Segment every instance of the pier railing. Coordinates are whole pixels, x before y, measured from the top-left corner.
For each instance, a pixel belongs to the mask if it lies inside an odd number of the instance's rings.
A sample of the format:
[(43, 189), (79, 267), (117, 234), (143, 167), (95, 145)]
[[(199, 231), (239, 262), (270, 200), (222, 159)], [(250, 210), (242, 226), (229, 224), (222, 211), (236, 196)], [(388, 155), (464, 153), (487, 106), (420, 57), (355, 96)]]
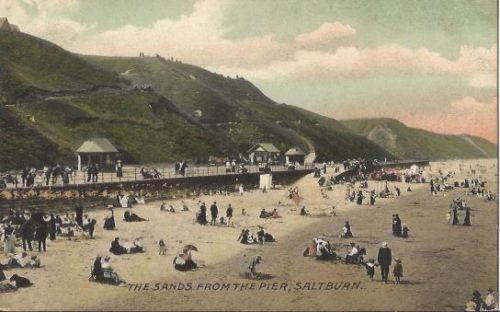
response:
[[(245, 171), (241, 171), (237, 165), (233, 172), (233, 167), (219, 166), (188, 166), (184, 173), (176, 172), (174, 168), (170, 167), (155, 167), (158, 176), (152, 177), (142, 174), (141, 169), (144, 167), (136, 166), (125, 166), (122, 170), (122, 176), (118, 177), (116, 172), (100, 172), (94, 177), (88, 175), (86, 171), (73, 171), (69, 176), (68, 183), (64, 183), (61, 175), (54, 178), (52, 176), (47, 180), (43, 170), (37, 170), (34, 185), (29, 187), (41, 187), (71, 185), (83, 185), (105, 183), (144, 181), (166, 179), (173, 179), (195, 177), (201, 177), (227, 175), (231, 175), (260, 172), (265, 173), (265, 169), (257, 165), (245, 165)], [(296, 166), (292, 169), (287, 165), (269, 165), (270, 172), (283, 172), (295, 170), (311, 170), (315, 168), (315, 164), (306, 164)], [(21, 172), (18, 171), (9, 173), (17, 178), (18, 184), (11, 183), (7, 183), (7, 188), (24, 188), (21, 176)]]

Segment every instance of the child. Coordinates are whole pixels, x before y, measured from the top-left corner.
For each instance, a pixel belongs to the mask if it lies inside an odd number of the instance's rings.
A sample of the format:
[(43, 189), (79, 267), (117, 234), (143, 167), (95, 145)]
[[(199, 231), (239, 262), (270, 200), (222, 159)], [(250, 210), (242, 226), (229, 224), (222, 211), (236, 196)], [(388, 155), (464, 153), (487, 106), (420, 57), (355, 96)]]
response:
[(160, 239), (158, 243), (159, 247), (159, 255), (166, 255), (167, 249), (165, 242), (161, 239)]
[(402, 237), (404, 238), (408, 238), (408, 234), (409, 230), (408, 226), (405, 224), (403, 224), (402, 227)]
[(375, 260), (373, 259), (369, 259), (365, 264), (367, 274), (370, 278), (370, 280), (373, 280), (373, 277), (375, 273)]
[(400, 278), (403, 277), (403, 270), (402, 261), (398, 258), (394, 261), (396, 261), (396, 263), (393, 270), (393, 274), (395, 278), (396, 284), (400, 284)]

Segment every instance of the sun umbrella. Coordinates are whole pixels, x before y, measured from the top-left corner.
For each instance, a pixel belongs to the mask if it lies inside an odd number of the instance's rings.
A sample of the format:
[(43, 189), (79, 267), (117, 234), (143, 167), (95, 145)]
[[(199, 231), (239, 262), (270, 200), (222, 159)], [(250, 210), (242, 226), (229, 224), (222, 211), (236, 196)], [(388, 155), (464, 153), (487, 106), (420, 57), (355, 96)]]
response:
[(195, 251), (198, 251), (198, 248), (196, 246), (192, 245), (186, 245), (185, 244), (184, 249)]

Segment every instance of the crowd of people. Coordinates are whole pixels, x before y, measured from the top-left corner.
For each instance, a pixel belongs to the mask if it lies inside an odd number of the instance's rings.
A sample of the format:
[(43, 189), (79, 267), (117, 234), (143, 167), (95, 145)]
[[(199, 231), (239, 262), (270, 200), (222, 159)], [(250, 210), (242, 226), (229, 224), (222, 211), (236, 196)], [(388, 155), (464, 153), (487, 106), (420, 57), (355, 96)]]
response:
[[(46, 239), (54, 240), (59, 236), (75, 237), (80, 232), (89, 238), (93, 238), (97, 220), (83, 214), (83, 207), (77, 207), (74, 214), (57, 215), (51, 214), (27, 218), (17, 211), (13, 211), (4, 224), (2, 230), (5, 254), (8, 258), (8, 262), (0, 266), (0, 281), (5, 270), (16, 267), (37, 268), (41, 266), (39, 257), (27, 254), (33, 250), (32, 241), (38, 242), (38, 252), (46, 251)], [(323, 237), (314, 238), (303, 252), (303, 256), (322, 261), (331, 261), (364, 267), (370, 280), (374, 279), (378, 267), (382, 282), (389, 283), (391, 271), (395, 284), (400, 284), (403, 277), (403, 259), (393, 257), (393, 253), (387, 242), (381, 243), (378, 253), (369, 257), (366, 248), (355, 242), (350, 222), (346, 220), (339, 235), (340, 243), (331, 242)], [(97, 255), (91, 266), (90, 281), (120, 285), (125, 284), (124, 280), (112, 266), (111, 262), (120, 260), (119, 256), (146, 252), (140, 237), (129, 241), (116, 235), (107, 251), (116, 257)], [(146, 202), (141, 194), (117, 194), (116, 204), (109, 208), (110, 214), (104, 220), (103, 229), (108, 230), (116, 230), (114, 211), (119, 207), (126, 209), (123, 214), (124, 228), (130, 222), (141, 222), (149, 221), (130, 209), (134, 204)], [(357, 181), (351, 181), (351, 186), (347, 188), (347, 200), (361, 206), (369, 197), (368, 205), (374, 205), (376, 197), (402, 196), (400, 186), (391, 186), (392, 192), (386, 183), (382, 192), (377, 195), (374, 190), (366, 191), (369, 187), (367, 176)], [(229, 203), (224, 212), (220, 211), (217, 201), (213, 201), (208, 209), (205, 202), (199, 202), (199, 208), (195, 216), (195, 222), (201, 225), (219, 225), (234, 226), (233, 218), (235, 214), (235, 208)], [(243, 227), (236, 241), (244, 245), (264, 245), (268, 243), (276, 243), (276, 238), (260, 225)], [(201, 266), (194, 260), (193, 253), (199, 251), (194, 245), (186, 245), (172, 258), (173, 269), (184, 272), (197, 269)], [(451, 205), (448, 222), (454, 225), (460, 223), (458, 211), (465, 211), (463, 225), (471, 225), (471, 210), (462, 199), (456, 199)], [(409, 227), (401, 221), (399, 214), (392, 214), (392, 232), (395, 237), (409, 238)], [(368, 166), (376, 166), (376, 162), (353, 160), (344, 166), (348, 169), (355, 169), (361, 172), (368, 170)], [(248, 268), (250, 277), (258, 276), (257, 268), (262, 262), (261, 254), (249, 257)], [(269, 211), (263, 207), (259, 214), (260, 219), (282, 218), (276, 207)], [(286, 197), (298, 205), (301, 200), (297, 186), (286, 190)], [(479, 295), (475, 294), (473, 302), (484, 310), (491, 305), (491, 300), (482, 301)], [(157, 240), (159, 256), (167, 255), (167, 245), (164, 239)], [(160, 212), (178, 213), (173, 205), (163, 202), (160, 206)], [(484, 187), (484, 182), (465, 180), (463, 187)], [(32, 285), (17, 275), (12, 275), (13, 283), (21, 285)], [(441, 189), (440, 183), (431, 181), (432, 194)], [(189, 206), (182, 200), (180, 212), (190, 212)], [(16, 253), (16, 244), (21, 239), (24, 252)], [(338, 246), (346, 246), (344, 238), (349, 242), (345, 254), (340, 253)], [(310, 215), (303, 205), (299, 214), (303, 216)], [(176, 168), (179, 174), (183, 174), (181, 162)], [(355, 183), (359, 181), (359, 189), (354, 189)], [(325, 165), (321, 170), (325, 175), (327, 170)], [(245, 216), (245, 210), (241, 209), (241, 214)], [(270, 220), (260, 220), (265, 223)], [(482, 193), (476, 190), (476, 194)]]

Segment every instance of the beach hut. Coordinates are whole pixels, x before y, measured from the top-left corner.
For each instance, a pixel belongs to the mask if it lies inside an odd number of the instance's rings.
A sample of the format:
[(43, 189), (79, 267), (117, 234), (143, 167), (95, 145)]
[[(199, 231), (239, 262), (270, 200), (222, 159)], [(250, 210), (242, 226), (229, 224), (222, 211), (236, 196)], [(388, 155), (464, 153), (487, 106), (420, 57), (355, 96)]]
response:
[(258, 143), (248, 150), (249, 158), (251, 163), (267, 163), (272, 162), (279, 161), (280, 154), (280, 150), (275, 147), (272, 143)]
[(287, 164), (293, 164), (296, 162), (302, 165), (304, 164), (304, 161), (306, 153), (301, 149), (297, 147), (295, 147), (290, 149), (285, 153), (286, 163)]
[(82, 170), (82, 164), (88, 166), (93, 163), (98, 164), (100, 168), (110, 167), (114, 165), (119, 152), (113, 144), (106, 138), (93, 138), (84, 142), (76, 151), (78, 158), (78, 170)]

